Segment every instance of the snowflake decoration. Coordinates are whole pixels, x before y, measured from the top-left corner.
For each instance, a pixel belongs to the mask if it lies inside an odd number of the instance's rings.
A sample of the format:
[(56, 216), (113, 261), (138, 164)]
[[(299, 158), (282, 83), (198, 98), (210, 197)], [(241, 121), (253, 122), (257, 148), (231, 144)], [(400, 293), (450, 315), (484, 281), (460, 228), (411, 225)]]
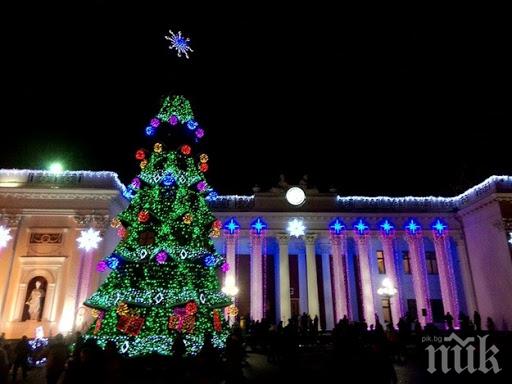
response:
[(299, 237), (305, 235), (305, 231), (306, 229), (302, 220), (294, 219), (290, 221), (289, 220), (287, 229), (291, 237), (292, 236)]
[(12, 236), (9, 234), (10, 230), (10, 229), (3, 226), (0, 226), (0, 248), (1, 248), (5, 247), (10, 239), (12, 239)]
[(190, 39), (182, 36), (180, 31), (176, 34), (173, 33), (172, 30), (169, 30), (170, 36), (165, 36), (165, 38), (171, 42), (169, 49), (173, 50), (174, 48), (177, 52), (177, 57), (181, 57), (182, 52), (188, 60), (188, 51), (193, 52), (189, 45)]
[(512, 232), (509, 232), (509, 234), (510, 238), (508, 242), (511, 244), (512, 244)]
[(90, 251), (91, 249), (95, 249), (98, 247), (98, 243), (101, 241), (100, 232), (91, 228), (90, 228), (86, 231), (81, 231), (81, 236), (76, 240), (79, 244), (78, 248), (85, 249), (86, 251)]

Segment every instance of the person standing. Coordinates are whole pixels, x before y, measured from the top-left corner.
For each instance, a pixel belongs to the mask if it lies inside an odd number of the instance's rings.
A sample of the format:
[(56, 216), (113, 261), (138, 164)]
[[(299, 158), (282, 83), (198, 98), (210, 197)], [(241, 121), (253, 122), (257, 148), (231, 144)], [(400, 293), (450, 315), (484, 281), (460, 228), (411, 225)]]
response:
[(474, 324), (476, 329), (476, 331), (481, 331), (481, 317), (478, 311), (475, 310), (474, 312), (473, 319)]
[(17, 373), (18, 369), (21, 367), (23, 380), (26, 380), (27, 376), (28, 364), (28, 358), (30, 351), (30, 345), (29, 347), (27, 336), (24, 335), (20, 341), (17, 344), (15, 348), (15, 356), (14, 365), (12, 373), (12, 377), (13, 381), (16, 381)]
[(448, 330), (453, 330), (453, 316), (449, 313), (451, 312), (447, 312), (445, 316), (445, 320), (447, 324)]

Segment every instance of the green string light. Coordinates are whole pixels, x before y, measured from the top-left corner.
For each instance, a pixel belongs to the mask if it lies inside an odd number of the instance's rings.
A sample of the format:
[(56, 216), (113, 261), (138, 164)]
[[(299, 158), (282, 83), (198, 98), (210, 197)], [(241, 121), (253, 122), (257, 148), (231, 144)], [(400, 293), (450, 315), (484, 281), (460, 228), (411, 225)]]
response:
[[(151, 154), (139, 176), (141, 185), (127, 209), (118, 215), (116, 222), (126, 229), (127, 235), (120, 241), (110, 258), (117, 258), (119, 262), (100, 287), (84, 304), (96, 310), (98, 316), (85, 337), (97, 339), (98, 344), (104, 347), (107, 341), (113, 340), (122, 352), (130, 356), (144, 355), (155, 352), (169, 356), (172, 352), (172, 345), (178, 332), (182, 333), (187, 353), (193, 355), (200, 351), (206, 334), (211, 334), (213, 345), (220, 348), (224, 346), (228, 331), (224, 320), (220, 329), (214, 325), (214, 310), (223, 308), (231, 304), (231, 299), (222, 292), (217, 273), (225, 258), (216, 252), (210, 235), (215, 218), (207, 205), (203, 191), (199, 191), (197, 184), (205, 179), (195, 159), (178, 151), (160, 150)], [(181, 96), (165, 98), (158, 118), (166, 122), (173, 114), (183, 123), (193, 118), (190, 102)], [(192, 317), (184, 318), (182, 314), (186, 304), (196, 302), (197, 311)], [(171, 316), (178, 316), (180, 325), (176, 327), (169, 322)], [(156, 257), (161, 251), (167, 256), (159, 261)], [(165, 176), (173, 182), (163, 183)], [(183, 328), (181, 320), (189, 321)], [(121, 305), (127, 313), (120, 311)]]

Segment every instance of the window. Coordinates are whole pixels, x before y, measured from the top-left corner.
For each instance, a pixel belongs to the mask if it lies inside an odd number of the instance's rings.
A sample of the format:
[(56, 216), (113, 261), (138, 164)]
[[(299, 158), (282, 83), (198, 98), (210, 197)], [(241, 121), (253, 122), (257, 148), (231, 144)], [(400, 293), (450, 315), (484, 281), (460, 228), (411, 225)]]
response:
[(433, 321), (437, 323), (443, 323), (444, 321), (444, 311), (443, 304), (441, 299), (431, 299), (431, 303), (432, 315)]
[(417, 307), (416, 300), (414, 299), (407, 299), (407, 315), (409, 319), (411, 321), (417, 318)]
[(385, 266), (384, 258), (384, 254), (382, 250), (378, 250), (377, 252), (376, 250), (377, 260), (378, 270), (379, 274), (384, 274), (386, 273)]
[(438, 274), (437, 262), (435, 252), (431, 251), (426, 251), (425, 254), (427, 270), (428, 275), (429, 274)]
[(410, 261), (409, 251), (404, 251), (402, 252), (403, 260), (403, 266), (404, 274), (411, 274), (411, 270)]

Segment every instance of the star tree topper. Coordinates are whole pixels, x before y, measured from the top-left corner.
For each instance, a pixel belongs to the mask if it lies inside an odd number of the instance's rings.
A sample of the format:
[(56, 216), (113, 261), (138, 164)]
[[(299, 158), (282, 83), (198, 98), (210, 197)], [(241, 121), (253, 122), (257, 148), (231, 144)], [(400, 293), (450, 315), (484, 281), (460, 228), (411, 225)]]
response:
[(170, 36), (165, 36), (165, 39), (171, 42), (169, 49), (171, 50), (175, 49), (177, 52), (177, 57), (181, 57), (182, 52), (188, 60), (188, 52), (193, 52), (189, 45), (190, 39), (183, 37), (180, 31), (176, 34), (169, 30)]

